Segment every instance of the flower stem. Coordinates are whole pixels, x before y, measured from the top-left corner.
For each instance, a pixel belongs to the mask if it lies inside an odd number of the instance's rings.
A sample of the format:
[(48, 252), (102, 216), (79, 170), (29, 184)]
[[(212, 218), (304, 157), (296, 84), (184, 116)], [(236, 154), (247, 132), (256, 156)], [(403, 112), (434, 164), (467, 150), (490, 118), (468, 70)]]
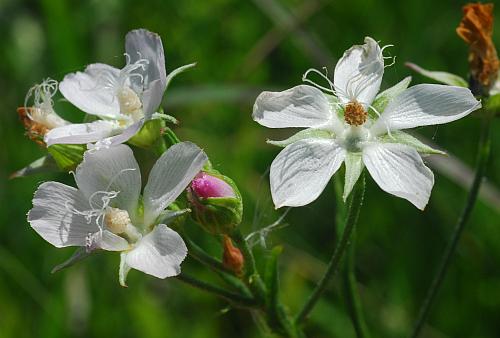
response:
[(330, 281), (337, 271), (343, 256), (349, 244), (350, 238), (358, 218), (364, 195), (365, 185), (364, 177), (361, 177), (356, 185), (352, 195), (342, 236), (332, 256), (325, 273), (306, 302), (296, 318), (296, 323), (299, 324), (305, 320), (316, 304), (326, 289)]
[[(274, 288), (268, 288), (265, 284), (256, 268), (254, 256), (240, 230), (237, 228), (231, 234), (232, 239), (240, 249), (244, 258), (244, 274), (243, 279), (253, 294), (257, 303), (261, 308), (260, 312), (256, 313), (257, 317), (263, 317), (265, 323), (271, 331), (281, 337), (298, 338), (304, 337), (302, 332), (296, 327), (295, 323), (291, 320), (286, 312), (284, 305), (278, 299), (278, 280), (276, 275)], [(275, 300), (269, 303), (269, 299)]]
[(229, 235), (241, 251), (244, 258), (244, 280), (247, 285), (250, 289), (259, 303), (264, 304), (266, 299), (266, 288), (256, 268), (255, 260), (251, 251), (246, 241), (238, 227)]
[(442, 257), (441, 262), (421, 307), (414, 328), (410, 337), (414, 338), (418, 337), (427, 319), (433, 302), (449, 267), (454, 253), (461, 237), (465, 226), (469, 219), (475, 203), (477, 199), (481, 183), (484, 177), (490, 153), (490, 129), (491, 119), (485, 118), (483, 122), (479, 145), (476, 171), (472, 186), (469, 192), (466, 203), (455, 227), (450, 240)]
[(197, 279), (183, 273), (175, 277), (176, 279), (192, 286), (201, 290), (211, 293), (220, 297), (226, 300), (235, 306), (247, 308), (252, 308), (256, 306), (256, 303), (254, 299), (240, 294), (234, 293), (213, 285)]
[(206, 266), (213, 271), (218, 274), (221, 279), (242, 294), (251, 297), (251, 293), (246, 286), (240, 279), (235, 276), (233, 272), (225, 267), (221, 261), (211, 256), (193, 241), (192, 241), (185, 232), (183, 237), (188, 248), (188, 254), (197, 261)]
[(348, 249), (347, 258), (347, 262), (344, 274), (344, 282), (346, 287), (347, 293), (346, 295), (352, 322), (358, 338), (369, 338), (370, 336), (364, 317), (361, 300), (359, 295), (355, 273), (355, 235), (354, 233), (351, 245)]

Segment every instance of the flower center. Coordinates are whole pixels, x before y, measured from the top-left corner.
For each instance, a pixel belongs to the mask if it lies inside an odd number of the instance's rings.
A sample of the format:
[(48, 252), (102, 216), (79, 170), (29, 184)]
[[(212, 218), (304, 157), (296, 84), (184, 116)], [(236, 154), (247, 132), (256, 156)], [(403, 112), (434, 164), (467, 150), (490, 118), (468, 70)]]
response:
[(356, 126), (360, 126), (364, 124), (366, 122), (368, 115), (366, 111), (362, 105), (359, 102), (355, 101), (351, 101), (345, 106), (344, 115), (345, 122), (349, 124), (350, 125)]
[(359, 152), (362, 150), (362, 146), (365, 141), (369, 140), (370, 134), (368, 130), (364, 127), (353, 126), (346, 129), (342, 135), (340, 139), (341, 144), (347, 151), (352, 152)]
[(106, 211), (104, 217), (104, 221), (107, 228), (109, 230), (115, 234), (122, 234), (126, 232), (128, 226), (131, 222), (128, 212), (117, 208), (109, 207)]
[(134, 121), (138, 121), (143, 116), (142, 109), (142, 103), (138, 95), (131, 88), (125, 85), (118, 90), (117, 95), (121, 113), (131, 116)]

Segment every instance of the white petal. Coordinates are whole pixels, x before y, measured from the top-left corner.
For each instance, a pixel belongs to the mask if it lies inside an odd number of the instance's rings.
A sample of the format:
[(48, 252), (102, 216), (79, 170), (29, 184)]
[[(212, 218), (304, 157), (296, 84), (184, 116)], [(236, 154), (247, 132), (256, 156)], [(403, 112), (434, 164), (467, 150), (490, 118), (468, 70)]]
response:
[(101, 236), (97, 236), (97, 240), (95, 241), (94, 245), (99, 248), (108, 251), (122, 251), (130, 249), (130, 244), (123, 238), (107, 230), (103, 230)]
[[(87, 151), (81, 164), (77, 167), (75, 177), (78, 187), (88, 199), (97, 191), (112, 191), (119, 192), (117, 196), (112, 200), (110, 205), (128, 211), (132, 219), (135, 214), (141, 188), (141, 179), (140, 170), (131, 150), (128, 146), (123, 145), (119, 145), (111, 148), (97, 150)], [(101, 199), (104, 195), (96, 194), (92, 200), (98, 208), (102, 205)]]
[(150, 172), (149, 178), (144, 190), (144, 222), (146, 226), (152, 224), (161, 212), (164, 209), (177, 198), (199, 172), (208, 159), (205, 153), (198, 147), (194, 144), (189, 142), (183, 142), (174, 145), (167, 150), (157, 161)]
[(93, 222), (89, 224), (85, 218), (73, 211), (84, 211), (90, 209), (88, 202), (81, 192), (74, 188), (57, 182), (44, 182), (34, 194), (33, 203), (33, 207), (28, 214), (28, 220), (34, 230), (47, 241), (56, 247), (77, 246), (85, 246), (87, 235), (98, 231), (97, 225)]
[(289, 206), (296, 207), (308, 204), (315, 200), (322, 192), (333, 174), (339, 169), (345, 157), (345, 151), (337, 144), (333, 140), (319, 139), (305, 139), (296, 142), (286, 147), (280, 152), (271, 165), (270, 174), (271, 191), (273, 200), (276, 207)]
[(144, 115), (146, 120), (149, 120), (156, 111), (160, 105), (162, 101), (165, 89), (165, 87), (160, 80), (156, 80), (149, 84), (149, 88), (144, 91), (142, 96), (143, 110)]
[(81, 110), (89, 114), (96, 115), (101, 117), (114, 118), (120, 117), (120, 109), (118, 101), (113, 90), (105, 87), (110, 80), (114, 81), (119, 77), (120, 70), (105, 64), (92, 64), (86, 67), (85, 72), (77, 72), (66, 75), (59, 85), (59, 89), (66, 99)]
[(257, 98), (253, 108), (253, 119), (260, 124), (267, 127), (272, 128), (305, 127), (313, 127), (322, 125), (328, 122), (333, 116), (328, 99), (319, 89), (306, 85), (300, 85), (281, 92), (262, 92)]
[(126, 142), (136, 134), (142, 127), (144, 125), (145, 119), (143, 118), (124, 129), (122, 132), (114, 136), (108, 137), (100, 140), (93, 145), (88, 145), (88, 149), (98, 149), (107, 148), (121, 144)]
[(384, 71), (384, 62), (381, 49), (377, 42), (369, 37), (365, 37), (365, 45), (355, 45), (345, 52), (343, 56), (338, 62), (335, 68), (334, 79), (334, 86), (342, 103), (346, 103), (350, 101), (356, 100), (366, 106), (371, 104), (379, 91)]
[(48, 146), (55, 144), (84, 144), (101, 140), (118, 133), (121, 129), (117, 123), (110, 121), (99, 120), (90, 123), (72, 124), (52, 129), (45, 135), (44, 140)]
[(178, 233), (170, 229), (165, 224), (159, 224), (148, 234), (141, 239), (135, 248), (126, 254), (125, 260), (125, 264), (130, 267), (159, 278), (164, 278), (174, 276), (180, 274), (180, 265), (187, 255), (187, 248), (184, 242)]
[[(156, 80), (160, 80), (162, 94), (166, 86), (166, 73), (164, 52), (162, 42), (160, 36), (157, 34), (144, 29), (136, 29), (127, 33), (125, 45), (126, 53), (129, 55), (131, 63), (133, 63), (140, 59), (145, 59), (149, 61), (148, 65), (145, 70), (138, 68), (135, 72), (143, 75), (146, 86), (150, 83)], [(131, 81), (140, 81), (139, 77), (132, 77)], [(142, 88), (143, 83), (137, 84)]]
[(388, 128), (392, 130), (407, 129), (422, 126), (441, 124), (457, 120), (467, 115), (473, 111), (481, 107), (481, 103), (475, 99), (469, 89), (460, 87), (432, 84), (420, 84), (407, 89), (389, 103), (382, 115), (371, 128), (371, 132), (376, 135), (386, 132)]
[(372, 177), (382, 190), (407, 200), (423, 211), (428, 202), (434, 182), (434, 176), (431, 170), (426, 167), (417, 151), (410, 147), (398, 144), (375, 144), (368, 146), (363, 149), (363, 160)]

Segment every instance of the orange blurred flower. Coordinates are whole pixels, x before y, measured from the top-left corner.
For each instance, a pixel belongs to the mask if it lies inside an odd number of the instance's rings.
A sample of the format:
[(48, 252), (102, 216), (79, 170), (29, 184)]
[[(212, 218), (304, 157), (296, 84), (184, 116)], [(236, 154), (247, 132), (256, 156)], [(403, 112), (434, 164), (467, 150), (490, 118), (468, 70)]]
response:
[(496, 49), (492, 41), (493, 23), (493, 11), (494, 5), (491, 3), (486, 4), (476, 3), (471, 3), (463, 6), (463, 18), (456, 30), (458, 35), (469, 45), (469, 65), (472, 78), (484, 87), (488, 89), (493, 85), (497, 77), (499, 66), (499, 62)]

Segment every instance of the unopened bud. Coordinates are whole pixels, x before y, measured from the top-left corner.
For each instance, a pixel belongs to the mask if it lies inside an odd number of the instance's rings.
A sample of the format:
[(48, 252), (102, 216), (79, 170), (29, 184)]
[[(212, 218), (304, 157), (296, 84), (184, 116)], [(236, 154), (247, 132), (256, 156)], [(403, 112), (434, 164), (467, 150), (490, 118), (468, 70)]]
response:
[(243, 271), (244, 263), (244, 258), (241, 252), (238, 248), (234, 246), (230, 238), (226, 235), (224, 235), (223, 240), (223, 245), (224, 249), (223, 256), (223, 265), (228, 269), (232, 271), (237, 275), (241, 275)]
[(235, 198), (236, 196), (234, 191), (232, 187), (227, 183), (223, 180), (217, 177), (206, 174), (208, 173), (200, 172), (192, 182), (191, 187), (193, 191), (197, 196), (202, 198), (219, 197), (226, 197)]
[(190, 202), (194, 220), (202, 226), (207, 231), (214, 234), (225, 234), (229, 232), (241, 222), (243, 210), (243, 206), (241, 196), (236, 186), (232, 180), (227, 177), (215, 172), (201, 172), (194, 179), (188, 189), (188, 198)]

